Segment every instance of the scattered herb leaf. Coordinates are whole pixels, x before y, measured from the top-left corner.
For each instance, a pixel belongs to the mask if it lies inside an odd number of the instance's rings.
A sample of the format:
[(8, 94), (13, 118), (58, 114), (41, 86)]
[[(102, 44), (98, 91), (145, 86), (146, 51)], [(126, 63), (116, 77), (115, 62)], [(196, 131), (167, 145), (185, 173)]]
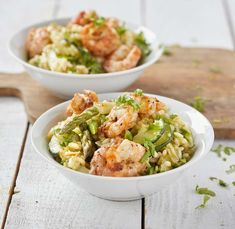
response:
[(193, 59), (192, 62), (192, 64), (196, 67), (198, 67), (201, 63), (201, 61), (197, 59)]
[(212, 181), (216, 181), (219, 183), (217, 184), (223, 187), (228, 187), (229, 185), (224, 181), (215, 177), (210, 177), (208, 178)]
[(94, 25), (97, 27), (99, 27), (103, 25), (106, 19), (104, 17), (100, 17), (98, 18), (93, 20)]
[(198, 96), (197, 96), (193, 98), (195, 99), (190, 103), (190, 105), (200, 112), (204, 112), (205, 101), (202, 97)]
[(216, 66), (211, 66), (209, 69), (210, 72), (218, 74), (223, 72), (222, 71), (220, 67)]
[(172, 53), (169, 48), (165, 46), (163, 51), (163, 55), (168, 56), (172, 56)]
[(143, 94), (143, 90), (139, 89), (137, 89), (133, 92), (136, 94), (142, 96)]
[(125, 94), (120, 96), (116, 99), (115, 100), (115, 101), (118, 106), (123, 105), (131, 105), (134, 109), (135, 110), (139, 109), (140, 105), (133, 99), (129, 96), (129, 95)]
[(217, 147), (212, 149), (211, 151), (215, 153), (218, 157), (221, 157), (221, 153), (223, 152), (223, 147), (220, 143)]
[(127, 30), (125, 26), (126, 25), (121, 25), (123, 26), (118, 26), (116, 29), (116, 30), (120, 37), (121, 35), (122, 37), (123, 33), (124, 35)]
[(232, 182), (233, 186), (235, 186), (235, 181)]
[(140, 62), (144, 60), (151, 52), (151, 50), (150, 46), (145, 39), (143, 32), (141, 32), (137, 34), (134, 39), (134, 43), (141, 49), (142, 53), (141, 59)]
[(197, 206), (196, 209), (203, 208), (205, 207), (210, 198), (210, 196), (206, 195), (204, 195), (203, 199), (203, 203)]
[(201, 188), (197, 185), (195, 189), (195, 192), (198, 194), (203, 195), (201, 194), (212, 196), (212, 197), (216, 196), (216, 193), (214, 191), (210, 190), (209, 189), (205, 187), (201, 187)]
[(232, 174), (231, 173), (235, 172), (235, 164), (231, 165), (230, 165), (228, 170), (226, 170), (227, 175), (228, 174)]
[(224, 147), (224, 153), (229, 156), (232, 155), (230, 154), (235, 152), (235, 148), (233, 147), (228, 146)]

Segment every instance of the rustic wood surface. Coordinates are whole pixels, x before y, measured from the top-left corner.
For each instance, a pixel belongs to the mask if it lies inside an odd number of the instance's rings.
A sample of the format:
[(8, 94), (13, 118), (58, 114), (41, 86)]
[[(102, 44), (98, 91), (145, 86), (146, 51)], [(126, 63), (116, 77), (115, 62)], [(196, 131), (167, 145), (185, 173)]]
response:
[[(234, 63), (235, 57), (235, 53), (231, 51), (222, 49), (194, 48), (171, 47), (167, 56), (163, 56), (160, 61), (148, 68), (140, 79), (127, 89), (131, 91), (137, 88), (141, 88), (146, 92), (165, 96), (176, 99), (189, 104), (194, 101), (194, 97), (199, 96), (205, 103), (205, 111), (203, 112), (213, 125), (217, 138), (224, 138), (235, 139), (235, 119), (231, 118), (235, 116), (235, 67)], [(19, 96), (24, 102), (29, 121), (32, 123), (44, 112), (53, 106), (63, 101), (63, 100), (55, 96), (25, 73), (17, 74), (8, 74), (0, 73), (0, 95), (4, 96), (9, 95)]]
[[(109, 202), (95, 198), (87, 194), (83, 195), (81, 190), (77, 190), (54, 170), (46, 167), (43, 160), (33, 154), (28, 146), (24, 149), (25, 145), (23, 139), (25, 135), (29, 144), (30, 136), (26, 127), (26, 116), (24, 112), (22, 103), (18, 98), (1, 97), (0, 101), (1, 105), (0, 126), (0, 183), (4, 190), (0, 189), (0, 223), (3, 229), (6, 221), (6, 228), (27, 228), (27, 223), (33, 228), (100, 228), (100, 224), (105, 228), (140, 228), (193, 229), (210, 228), (215, 229), (222, 228), (231, 229), (235, 227), (234, 216), (235, 208), (234, 199), (235, 189), (231, 184), (227, 190), (207, 180), (209, 175), (214, 175), (229, 182), (234, 180), (234, 174), (226, 175), (224, 171), (228, 168), (230, 164), (235, 164), (235, 157), (229, 157), (225, 163), (217, 158), (213, 153), (209, 153), (202, 163), (188, 172), (180, 181), (159, 193), (146, 198), (136, 204)], [(235, 0), (193, 0), (189, 1), (181, 0), (176, 1), (166, 0), (115, 0), (111, 1), (101, 0), (91, 0), (87, 1), (75, 0), (45, 0), (32, 2), (28, 0), (0, 1), (0, 24), (2, 31), (0, 38), (0, 71), (19, 72), (24, 69), (12, 59), (7, 51), (7, 41), (15, 31), (29, 24), (62, 16), (72, 16), (78, 11), (86, 8), (97, 9), (106, 15), (114, 15), (134, 23), (140, 23), (152, 28), (163, 42), (169, 44), (177, 43), (183, 46), (233, 48), (235, 47), (235, 38), (234, 34), (235, 22), (234, 18)], [(209, 201), (208, 206), (196, 212), (195, 208), (201, 201), (201, 196), (195, 195), (193, 191), (196, 184), (209, 187), (216, 192), (217, 197)], [(234, 141), (225, 140), (221, 141), (216, 140), (215, 144), (234, 145)], [(63, 199), (68, 200), (68, 192), (72, 192), (73, 205), (64, 203)], [(101, 209), (96, 220), (95, 215), (91, 213), (95, 209)], [(48, 197), (47, 191), (54, 192), (54, 196)], [(40, 177), (45, 178), (45, 188), (43, 188), (43, 181)], [(61, 201), (62, 205), (57, 204), (56, 200)], [(15, 191), (8, 194), (8, 189)], [(60, 182), (65, 186), (62, 190)], [(53, 182), (48, 178), (52, 176)], [(19, 174), (16, 169), (20, 168)], [(32, 222), (36, 222), (37, 226)]]

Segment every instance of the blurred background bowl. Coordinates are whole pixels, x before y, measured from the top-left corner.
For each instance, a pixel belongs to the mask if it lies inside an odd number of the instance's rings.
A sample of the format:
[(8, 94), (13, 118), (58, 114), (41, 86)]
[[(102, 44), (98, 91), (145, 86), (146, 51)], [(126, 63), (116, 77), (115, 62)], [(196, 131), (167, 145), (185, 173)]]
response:
[(28, 32), (31, 28), (35, 28), (44, 26), (48, 25), (53, 22), (64, 25), (68, 24), (69, 18), (63, 18), (61, 19), (47, 21), (40, 23), (34, 24), (28, 27), (23, 29), (18, 32), (10, 39), (8, 47), (10, 52), (17, 61), (22, 64), (27, 72), (35, 79), (51, 91), (58, 96), (62, 98), (71, 98), (73, 94), (79, 91), (83, 91), (85, 89), (95, 90), (98, 93), (119, 91), (127, 87), (133, 83), (143, 72), (146, 68), (157, 61), (160, 57), (162, 53), (163, 49), (159, 47), (159, 42), (157, 41), (156, 36), (152, 31), (147, 28), (142, 26), (137, 26), (126, 22), (126, 27), (138, 32), (142, 31), (147, 41), (150, 45), (152, 50), (151, 54), (147, 57), (143, 64), (131, 69), (123, 71), (111, 73), (95, 74), (80, 74), (63, 73), (55, 72), (43, 69), (32, 65), (28, 63), (25, 47), (25, 43)]

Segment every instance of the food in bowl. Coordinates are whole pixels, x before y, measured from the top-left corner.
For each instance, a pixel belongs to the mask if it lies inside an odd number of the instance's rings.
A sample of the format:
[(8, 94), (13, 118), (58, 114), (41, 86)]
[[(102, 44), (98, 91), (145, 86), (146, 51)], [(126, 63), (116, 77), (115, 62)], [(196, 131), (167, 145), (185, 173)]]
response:
[(82, 11), (66, 25), (52, 23), (46, 26), (31, 29), (27, 35), (26, 44), (26, 49), (30, 64), (45, 69), (57, 72), (80, 74), (93, 74), (115, 72), (131, 69), (142, 63), (151, 52), (150, 46), (146, 40), (143, 32), (135, 32), (128, 28), (119, 19), (99, 16), (95, 11)]
[(95, 92), (86, 90), (84, 94), (76, 93), (67, 108), (67, 119), (60, 122), (49, 131), (48, 136), (49, 144), (48, 142), (49, 149), (54, 158), (64, 166), (77, 171), (101, 176), (128, 177), (148, 175), (165, 172), (180, 166), (188, 162), (195, 152), (195, 146), (192, 133), (188, 125), (176, 114), (171, 114), (167, 106), (155, 97), (145, 95), (142, 90), (138, 89), (131, 93), (125, 93), (112, 100), (99, 101)]

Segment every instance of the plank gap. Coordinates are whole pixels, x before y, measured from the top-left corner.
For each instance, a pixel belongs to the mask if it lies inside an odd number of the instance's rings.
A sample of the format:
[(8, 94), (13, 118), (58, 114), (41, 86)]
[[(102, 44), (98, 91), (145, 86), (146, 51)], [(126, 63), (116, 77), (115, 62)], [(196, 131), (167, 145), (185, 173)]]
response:
[(227, 21), (230, 34), (232, 42), (233, 48), (234, 51), (235, 49), (235, 32), (233, 28), (234, 28), (233, 25), (232, 17), (231, 16), (230, 8), (228, 2), (228, 0), (222, 0), (222, 3), (225, 14), (226, 20)]
[(145, 229), (145, 198), (142, 198), (141, 201), (141, 229)]
[(140, 16), (141, 24), (144, 26), (146, 26), (146, 7), (147, 9), (146, 5), (146, 1), (144, 0), (140, 0)]
[(52, 13), (52, 18), (55, 19), (58, 17), (58, 13), (60, 9), (61, 0), (55, 0), (54, 3), (54, 5)]
[(29, 126), (30, 125), (28, 121), (27, 123), (23, 139), (19, 154), (16, 165), (15, 172), (13, 178), (12, 183), (9, 190), (9, 196), (8, 198), (6, 207), (2, 222), (1, 229), (4, 229), (8, 214), (8, 212), (12, 199), (13, 194), (14, 196), (14, 191), (16, 184), (17, 177), (20, 169), (21, 162), (23, 155), (23, 154), (25, 147), (27, 136), (28, 136)]

